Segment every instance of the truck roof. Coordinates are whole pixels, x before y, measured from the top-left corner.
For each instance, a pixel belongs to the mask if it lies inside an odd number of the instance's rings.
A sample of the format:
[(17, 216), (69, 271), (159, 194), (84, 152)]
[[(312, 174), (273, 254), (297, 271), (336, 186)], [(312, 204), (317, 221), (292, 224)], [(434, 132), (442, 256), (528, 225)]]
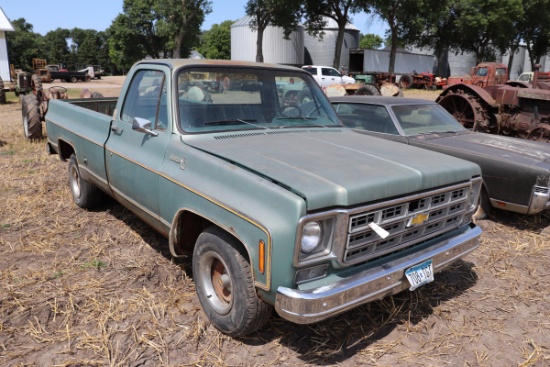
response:
[(174, 68), (178, 68), (184, 66), (216, 66), (247, 67), (255, 67), (279, 69), (285, 69), (295, 71), (302, 70), (299, 68), (280, 64), (276, 64), (252, 62), (243, 61), (225, 60), (194, 59), (151, 59), (149, 60), (143, 60), (136, 63), (135, 65), (150, 64), (161, 64), (165, 65), (168, 64)]

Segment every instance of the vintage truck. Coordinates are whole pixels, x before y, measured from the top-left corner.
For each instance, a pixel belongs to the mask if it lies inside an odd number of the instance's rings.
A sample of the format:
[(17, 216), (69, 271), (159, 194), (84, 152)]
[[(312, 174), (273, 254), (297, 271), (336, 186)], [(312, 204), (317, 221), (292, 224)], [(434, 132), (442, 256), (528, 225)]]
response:
[[(408, 289), (412, 290), (434, 279), (434, 274), (476, 249), (481, 231), (471, 220), (478, 202), (481, 180), (479, 166), (459, 159), (355, 133), (342, 126), (325, 95), (308, 72), (293, 67), (229, 61), (167, 59), (141, 61), (132, 67), (117, 100), (51, 100), (46, 116), (47, 144), (49, 151), (68, 163), (69, 184), (75, 204), (85, 209), (99, 205), (106, 192), (168, 238), (169, 250), (174, 257), (192, 256), (192, 269), (197, 295), (205, 314), (216, 328), (233, 337), (256, 331), (269, 319), (273, 307), (282, 318), (297, 323), (314, 323), (368, 302)], [(302, 83), (312, 97), (304, 101), (283, 98), (284, 83)]]

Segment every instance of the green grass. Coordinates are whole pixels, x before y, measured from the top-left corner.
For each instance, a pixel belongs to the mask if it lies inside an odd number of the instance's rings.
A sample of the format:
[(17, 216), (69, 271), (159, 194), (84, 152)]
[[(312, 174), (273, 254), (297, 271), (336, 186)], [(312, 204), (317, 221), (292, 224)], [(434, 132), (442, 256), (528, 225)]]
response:
[(95, 268), (98, 270), (100, 270), (102, 268), (107, 267), (107, 263), (102, 261), (98, 259), (93, 259), (95, 260), (89, 261), (81, 265), (81, 268), (85, 269), (90, 268)]

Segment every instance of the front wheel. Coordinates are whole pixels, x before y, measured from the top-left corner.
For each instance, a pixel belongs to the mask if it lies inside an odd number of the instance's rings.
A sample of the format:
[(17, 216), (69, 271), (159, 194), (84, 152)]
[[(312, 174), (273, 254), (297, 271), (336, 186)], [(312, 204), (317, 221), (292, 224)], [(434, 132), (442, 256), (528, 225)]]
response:
[(92, 209), (98, 206), (102, 202), (104, 195), (97, 187), (88, 181), (82, 178), (76, 156), (74, 154), (70, 156), (68, 168), (69, 182), (70, 188), (75, 204), (80, 207), (86, 209)]
[(257, 295), (250, 265), (239, 243), (232, 237), (222, 230), (216, 227), (210, 227), (203, 232), (197, 240), (193, 255), (193, 273), (198, 297), (204, 311), (208, 318), (217, 329), (226, 334), (234, 337), (246, 335), (259, 329), (268, 321), (272, 311), (272, 307), (260, 300)]

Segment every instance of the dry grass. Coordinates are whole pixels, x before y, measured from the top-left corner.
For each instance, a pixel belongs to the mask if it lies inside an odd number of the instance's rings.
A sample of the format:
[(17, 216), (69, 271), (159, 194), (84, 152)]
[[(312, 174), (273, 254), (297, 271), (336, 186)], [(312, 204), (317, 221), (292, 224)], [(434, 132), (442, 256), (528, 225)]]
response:
[(293, 325), (275, 316), (263, 330), (243, 339), (232, 339), (221, 334), (209, 324), (199, 307), (188, 263), (173, 261), (167, 253), (167, 241), (114, 201), (95, 211), (82, 211), (72, 203), (67, 184), (66, 164), (45, 153), (44, 142), (29, 143), (23, 139), (19, 103), (13, 102), (0, 107), (0, 290), (0, 366), (210, 366), (357, 366), (550, 366), (550, 269), (550, 217), (548, 213), (532, 217), (502, 213), (480, 223), (484, 230), (481, 247), (473, 254), (436, 277), (436, 281), (413, 292), (407, 292), (359, 308), (326, 322), (305, 326)]

